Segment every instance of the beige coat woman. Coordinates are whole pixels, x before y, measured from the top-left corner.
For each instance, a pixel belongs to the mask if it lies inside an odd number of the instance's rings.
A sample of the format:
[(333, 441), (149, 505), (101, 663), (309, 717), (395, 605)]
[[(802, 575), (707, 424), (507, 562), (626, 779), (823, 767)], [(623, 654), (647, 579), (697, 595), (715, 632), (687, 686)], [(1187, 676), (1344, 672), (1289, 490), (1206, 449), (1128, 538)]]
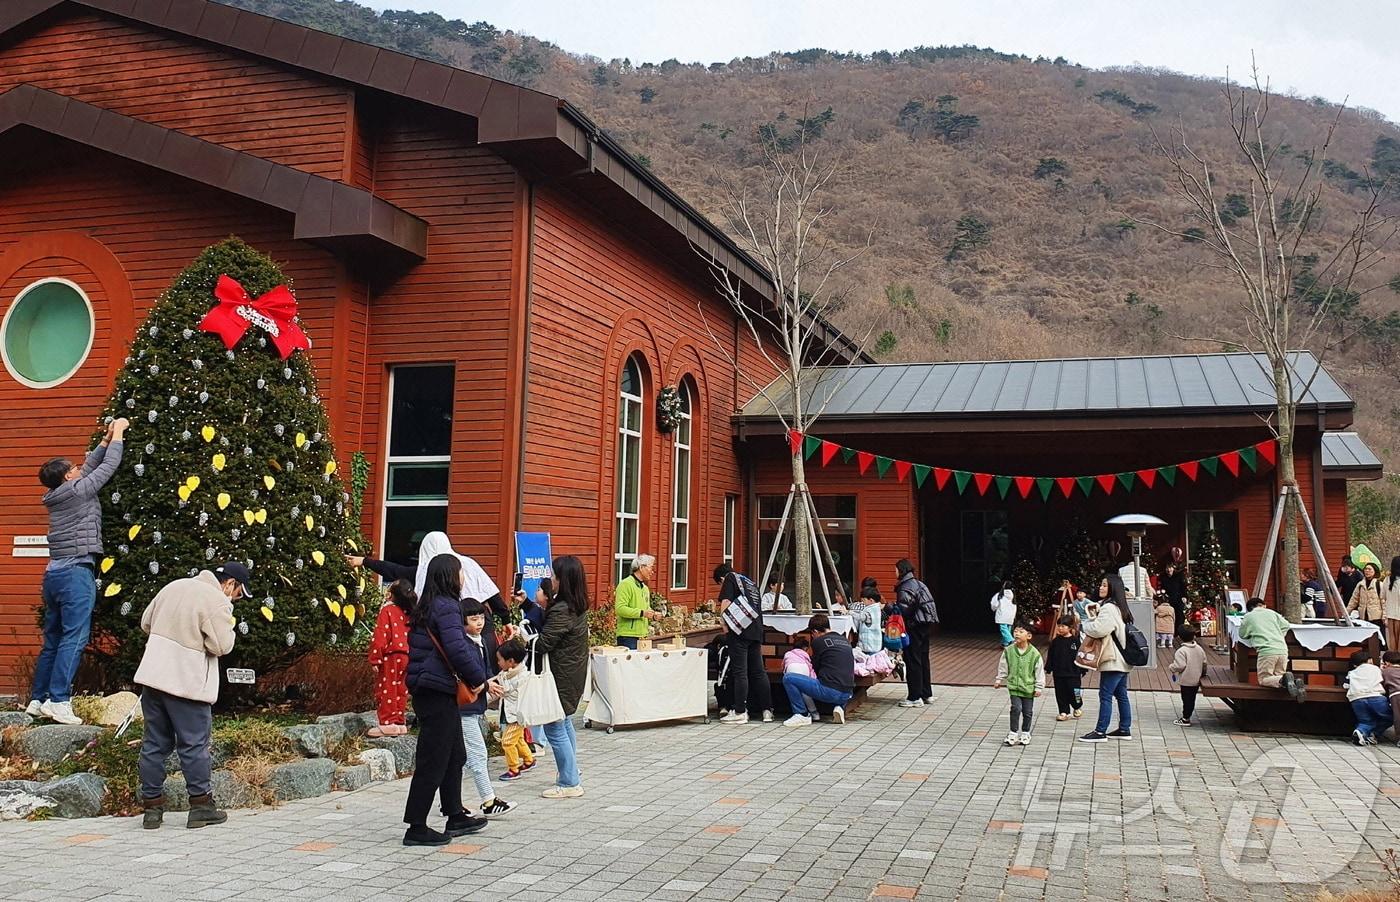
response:
[(1379, 623), (1386, 618), (1385, 589), (1375, 565), (1368, 563), (1363, 570), (1365, 577), (1354, 587), (1348, 606), (1349, 612), (1366, 620)]

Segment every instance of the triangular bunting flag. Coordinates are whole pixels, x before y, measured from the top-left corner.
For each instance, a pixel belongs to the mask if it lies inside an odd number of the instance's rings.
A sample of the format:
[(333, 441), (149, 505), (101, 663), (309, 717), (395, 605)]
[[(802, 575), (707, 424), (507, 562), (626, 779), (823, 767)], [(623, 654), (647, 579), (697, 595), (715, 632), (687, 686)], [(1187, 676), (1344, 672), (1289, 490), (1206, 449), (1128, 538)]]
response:
[(980, 495), (984, 495), (991, 484), (993, 479), (993, 475), (985, 473), (973, 473), (974, 481), (978, 489)]
[(1154, 487), (1157, 471), (1153, 469), (1146, 469), (1142, 470), (1138, 470), (1136, 474), (1139, 480), (1143, 483), (1146, 488), (1151, 489)]
[(835, 443), (824, 440), (821, 444), (821, 465), (826, 466), (833, 458), (841, 447)]
[(860, 474), (864, 475), (875, 459), (874, 455), (867, 452), (859, 451), (856, 454)]
[(841, 456), (844, 463), (850, 463), (855, 458), (857, 453), (854, 449), (842, 446), (840, 449)]
[(1239, 476), (1240, 456), (1240, 452), (1236, 451), (1233, 451), (1224, 453), (1219, 456), (1220, 461), (1233, 476)]
[(791, 453), (793, 455), (797, 455), (801, 449), (803, 437), (801, 433), (796, 430), (788, 430), (788, 437)]
[(1157, 473), (1162, 477), (1167, 484), (1174, 487), (1178, 468), (1176, 465), (1157, 468)]
[(821, 447), (823, 441), (814, 436), (806, 435), (803, 441), (803, 455), (804, 459), (809, 459), (816, 450)]
[(1200, 463), (1199, 461), (1188, 461), (1177, 465), (1177, 469), (1183, 474), (1187, 476), (1190, 480), (1195, 481), (1198, 475)]
[(967, 471), (956, 470), (952, 472), (959, 494), (962, 494), (970, 481), (972, 474)]
[(1055, 484), (1055, 480), (1048, 477), (1036, 477), (1035, 483), (1043, 502), (1048, 500), (1049, 495)]
[(1136, 477), (1136, 472), (1124, 472), (1116, 475), (1118, 480), (1127, 491), (1132, 491)]
[(921, 488), (925, 481), (931, 469), (929, 466), (916, 464), (913, 468), (917, 487)]
[(1260, 457), (1270, 465), (1276, 464), (1277, 441), (1273, 438), (1265, 441), (1257, 443), (1254, 447), (1258, 452)]
[(1065, 498), (1069, 498), (1073, 490), (1076, 480), (1072, 477), (1058, 477), (1054, 480)]
[[(946, 468), (935, 467), (933, 470), (935, 478), (936, 488), (940, 490), (944, 489), (953, 471)], [(961, 486), (959, 490), (961, 493)]]
[(1199, 463), (1203, 467), (1213, 476), (1217, 476), (1220, 459), (1218, 456), (1212, 456), (1200, 460)]
[(1086, 497), (1092, 495), (1092, 489), (1094, 481), (1092, 477), (1085, 476), (1083, 477), (1075, 477), (1075, 481)]
[(994, 476), (994, 478), (1000, 497), (1004, 500), (1012, 483), (1012, 477), (1000, 475)]
[(911, 469), (911, 463), (901, 460), (895, 460), (895, 468), (896, 474), (899, 481), (904, 481)]
[(1111, 495), (1115, 484), (1115, 474), (1102, 474), (1094, 477), (1094, 479), (1105, 492), (1107, 494)]
[(1030, 491), (1035, 485), (1035, 479), (1027, 476), (1019, 476), (1014, 479), (1017, 488), (1022, 498), (1028, 498)]
[(883, 456), (876, 456), (876, 467), (880, 478), (883, 478), (893, 463), (893, 459)]
[(1249, 447), (1242, 449), (1238, 452), (1241, 460), (1248, 466), (1251, 472), (1256, 472), (1258, 467), (1258, 453), (1256, 447)]

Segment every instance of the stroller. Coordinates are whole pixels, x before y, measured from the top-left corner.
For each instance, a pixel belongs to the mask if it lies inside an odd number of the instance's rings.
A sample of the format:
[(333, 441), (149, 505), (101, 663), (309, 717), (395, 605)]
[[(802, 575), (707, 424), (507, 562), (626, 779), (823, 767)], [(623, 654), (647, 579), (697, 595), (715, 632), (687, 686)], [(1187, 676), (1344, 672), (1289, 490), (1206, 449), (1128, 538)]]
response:
[(893, 673), (900, 680), (906, 680), (906, 669), (902, 653), (908, 646), (909, 641), (902, 615), (892, 609), (885, 621), (883, 645), (894, 665)]

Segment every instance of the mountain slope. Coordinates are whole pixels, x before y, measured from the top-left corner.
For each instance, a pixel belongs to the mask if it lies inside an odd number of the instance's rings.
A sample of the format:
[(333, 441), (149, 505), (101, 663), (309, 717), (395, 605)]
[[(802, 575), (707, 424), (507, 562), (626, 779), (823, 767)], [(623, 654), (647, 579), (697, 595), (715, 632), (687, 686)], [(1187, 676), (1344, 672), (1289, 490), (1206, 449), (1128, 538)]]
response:
[[(873, 245), (850, 271), (851, 298), (838, 320), (856, 335), (874, 329), (880, 359), (903, 360), (1170, 352), (1217, 347), (1173, 336), (1229, 337), (1239, 334), (1238, 289), (1199, 248), (1140, 222), (1150, 220), (1178, 229), (1188, 224), (1153, 138), (1183, 124), (1194, 148), (1214, 160), (1221, 190), (1247, 193), (1248, 176), (1229, 153), (1231, 139), (1219, 82), (1149, 69), (1097, 70), (969, 48), (924, 48), (858, 57), (815, 50), (707, 65), (607, 63), (567, 52), (535, 38), (427, 14), (373, 11), (344, 0), (223, 0), (236, 5), (472, 69), (570, 98), (701, 211), (721, 223), (717, 173), (743, 179), (756, 163), (755, 134), (764, 123), (788, 133), (798, 118), (820, 119), (821, 146), (848, 164), (831, 197), (838, 213), (830, 237), (851, 249), (873, 232)], [(1329, 365), (1359, 399), (1358, 425), (1369, 442), (1387, 460), (1400, 455), (1400, 367), (1387, 349), (1400, 338), (1400, 282), (1383, 287), (1400, 269), (1393, 252), (1362, 305), (1373, 320), (1397, 314), (1332, 354)], [(1322, 204), (1323, 244), (1344, 234), (1361, 172), (1370, 169), (1400, 179), (1400, 131), (1375, 113), (1346, 110), (1328, 156), (1328, 183)], [(1339, 110), (1323, 99), (1278, 98), (1271, 112), (1271, 141), (1288, 144), (1284, 173), (1297, 175), (1301, 154), (1318, 144)]]

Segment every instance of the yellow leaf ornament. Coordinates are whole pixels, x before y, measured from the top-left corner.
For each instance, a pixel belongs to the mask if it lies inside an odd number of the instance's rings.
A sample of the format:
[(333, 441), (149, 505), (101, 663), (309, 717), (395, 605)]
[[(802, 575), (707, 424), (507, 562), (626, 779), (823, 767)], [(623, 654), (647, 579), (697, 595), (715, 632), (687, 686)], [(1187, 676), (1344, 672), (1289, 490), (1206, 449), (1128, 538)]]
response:
[(276, 481), (274, 477), (270, 475), (265, 475), (263, 478), (263, 482), (268, 490), (272, 490), (276, 486)]
[(113, 597), (120, 593), (123, 587), (120, 584), (112, 583), (107, 585), (104, 591), (104, 597)]
[(257, 523), (261, 524), (265, 524), (267, 520), (267, 513), (265, 509), (259, 509), (254, 516)]
[(273, 611), (265, 605), (260, 608), (260, 612), (265, 619), (270, 622), (274, 619)]
[(143, 527), (139, 524), (133, 524), (128, 531), (128, 540), (134, 540)]
[(252, 526), (256, 519), (253, 511), (246, 509), (243, 512), (243, 517), (247, 525)]
[(352, 605), (346, 605), (343, 609), (343, 613), (349, 624), (353, 627), (356, 619), (356, 608)]
[(216, 435), (216, 431), (212, 425), (205, 425), (201, 430), (201, 436), (207, 443), (212, 441)]
[(328, 475), (335, 474), (337, 467), (335, 460), (330, 460), (325, 466), (325, 473)]
[(217, 497), (217, 505), (220, 510), (226, 509), (231, 502), (231, 496), (227, 493), (221, 493)]
[(295, 437), (295, 447), (300, 448), (306, 444), (307, 440), (307, 436), (303, 432), (298, 432)]
[(339, 595), (342, 600), (348, 599), (348, 592), (345, 586), (338, 584), (336, 588)]
[(111, 557), (107, 557), (102, 560), (100, 567), (101, 573), (104, 574), (111, 570), (115, 563), (115, 559)]
[(191, 492), (197, 490), (201, 483), (200, 478), (196, 475), (192, 475), (186, 479), (185, 485), (189, 488)]
[(341, 615), (342, 607), (340, 603), (333, 600), (326, 599), (326, 603), (331, 613), (337, 617)]
[(192, 494), (188, 485), (180, 485), (177, 490), (177, 493), (181, 501), (188, 501)]
[(212, 468), (217, 472), (222, 471), (226, 464), (226, 456), (222, 453), (217, 453), (212, 456), (211, 461)]
[(315, 524), (313, 515), (307, 514), (305, 518), (305, 525), (307, 530), (310, 531), (314, 529)]
[(325, 555), (319, 550), (314, 550), (312, 553), (312, 560), (319, 566), (323, 566), (325, 562)]

